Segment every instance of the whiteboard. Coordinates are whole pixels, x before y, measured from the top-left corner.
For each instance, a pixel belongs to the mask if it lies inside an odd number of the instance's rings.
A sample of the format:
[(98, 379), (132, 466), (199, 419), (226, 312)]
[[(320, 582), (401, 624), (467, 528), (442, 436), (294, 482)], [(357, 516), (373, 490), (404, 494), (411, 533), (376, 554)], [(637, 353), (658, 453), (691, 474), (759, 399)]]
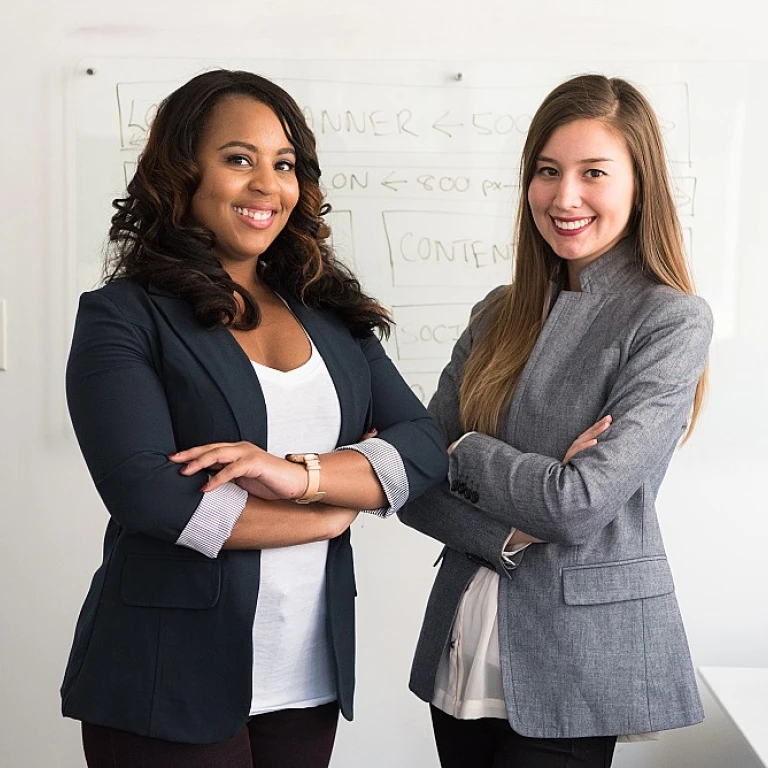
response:
[(768, 108), (760, 66), (745, 64), (677, 63), (504, 62), (468, 63), (130, 59), (97, 59), (81, 62), (72, 76), (72, 261), (77, 293), (97, 285), (113, 197), (120, 196), (133, 171), (159, 100), (192, 76), (211, 67), (249, 69), (277, 81), (297, 100), (317, 137), (324, 189), (333, 209), (329, 217), (334, 247), (360, 278), (366, 290), (391, 309), (396, 325), (386, 348), (420, 399), (427, 401), (474, 304), (494, 286), (510, 281), (512, 270), (512, 230), (518, 193), (518, 163), (531, 116), (545, 95), (563, 79), (588, 70), (623, 76), (638, 85), (655, 105), (663, 129), (679, 213), (698, 288), (713, 306), (721, 339), (736, 333), (736, 262), (745, 247), (761, 247), (761, 237), (743, 222), (743, 200), (754, 199), (753, 179), (746, 172), (748, 110), (751, 130), (765, 125)]
[[(387, 348), (399, 368), (419, 396), (427, 400), (474, 303), (491, 287), (510, 279), (509, 251), (516, 199), (517, 166), (528, 118), (551, 88), (574, 74), (590, 71), (625, 77), (640, 86), (659, 112), (675, 181), (677, 204), (698, 289), (714, 309), (716, 338), (712, 348), (711, 395), (694, 439), (676, 456), (659, 498), (659, 512), (696, 663), (733, 663), (732, 649), (738, 649), (738, 663), (764, 665), (766, 618), (754, 608), (755, 566), (766, 543), (763, 480), (768, 443), (765, 392), (768, 385), (768, 304), (764, 296), (768, 273), (764, 226), (768, 213), (768, 165), (764, 134), (768, 119), (768, 63), (517, 61), (478, 62), (288, 61), (93, 58), (78, 64), (68, 82), (71, 189), (67, 199), (72, 295), (97, 285), (112, 199), (122, 193), (158, 100), (200, 71), (216, 66), (250, 69), (280, 82), (300, 103), (316, 130), (335, 247), (360, 276), (367, 290), (392, 309), (398, 325)], [(341, 768), (370, 765), (437, 766), (425, 705), (406, 691), (408, 672), (440, 546), (399, 526), (360, 515), (353, 531), (358, 591), (358, 685), (355, 724), (341, 723), (332, 764)], [(733, 519), (743, 524), (737, 535), (739, 557), (711, 560), (713, 539), (719, 556), (724, 526)], [(700, 731), (664, 736), (674, 745), (662, 755), (699, 751)], [(616, 757), (623, 764), (658, 763), (646, 752)]]

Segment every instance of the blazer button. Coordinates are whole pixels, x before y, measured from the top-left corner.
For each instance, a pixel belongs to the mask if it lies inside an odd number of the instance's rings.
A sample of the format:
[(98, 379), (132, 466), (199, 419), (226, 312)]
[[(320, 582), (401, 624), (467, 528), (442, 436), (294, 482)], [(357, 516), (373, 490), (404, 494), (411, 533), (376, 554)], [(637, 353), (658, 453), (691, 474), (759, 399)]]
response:
[(471, 489), (465, 487), (463, 491), (463, 495), (468, 501), (471, 497), (473, 492), (472, 493)]
[(460, 481), (458, 481), (456, 487), (456, 491), (459, 493), (463, 494), (466, 490), (466, 486), (464, 482)]
[(450, 489), (453, 493), (454, 492), (457, 490), (458, 486), (458, 484), (456, 480), (454, 480), (450, 485)]
[(471, 496), (471, 500), (473, 503), (477, 503), (479, 499), (479, 495), (477, 491), (472, 491)]

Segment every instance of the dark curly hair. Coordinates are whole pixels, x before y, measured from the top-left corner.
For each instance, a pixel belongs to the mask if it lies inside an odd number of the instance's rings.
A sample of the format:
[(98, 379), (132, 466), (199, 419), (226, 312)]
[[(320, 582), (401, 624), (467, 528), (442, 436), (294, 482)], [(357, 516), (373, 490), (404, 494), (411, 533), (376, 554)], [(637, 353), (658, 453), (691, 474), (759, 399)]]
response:
[[(113, 200), (115, 211), (109, 232), (111, 247), (105, 263), (105, 283), (121, 278), (162, 287), (189, 301), (199, 322), (209, 328), (220, 322), (245, 331), (256, 327), (261, 319), (258, 304), (248, 291), (231, 279), (214, 254), (215, 233), (195, 223), (190, 216), (190, 203), (201, 179), (195, 156), (209, 117), (217, 104), (226, 97), (247, 96), (273, 109), (297, 154), (296, 171), (300, 191), (299, 200), (286, 225), (258, 262), (259, 276), (269, 286), (287, 293), (310, 307), (332, 309), (356, 336), (366, 336), (374, 330), (387, 337), (392, 323), (387, 310), (361, 290), (360, 282), (337, 260), (327, 241), (331, 231), (323, 218), (331, 206), (323, 202), (315, 138), (296, 102), (280, 87), (258, 75), (246, 71), (214, 70), (198, 75), (165, 98), (159, 106), (126, 196)], [(240, 312), (234, 294), (240, 295), (244, 309)]]

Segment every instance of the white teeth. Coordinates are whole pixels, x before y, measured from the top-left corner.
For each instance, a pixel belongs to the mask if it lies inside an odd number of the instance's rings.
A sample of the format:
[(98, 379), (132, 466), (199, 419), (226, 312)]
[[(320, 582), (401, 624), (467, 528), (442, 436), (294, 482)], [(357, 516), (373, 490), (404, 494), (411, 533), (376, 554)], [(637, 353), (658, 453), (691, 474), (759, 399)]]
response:
[(560, 229), (567, 230), (573, 230), (582, 228), (589, 224), (592, 219), (590, 218), (585, 218), (580, 220), (574, 221), (562, 221), (557, 219), (553, 219), (556, 227)]
[(272, 217), (275, 211), (265, 211), (249, 210), (241, 207), (233, 206), (234, 210), (239, 214), (249, 217), (257, 221), (265, 221)]

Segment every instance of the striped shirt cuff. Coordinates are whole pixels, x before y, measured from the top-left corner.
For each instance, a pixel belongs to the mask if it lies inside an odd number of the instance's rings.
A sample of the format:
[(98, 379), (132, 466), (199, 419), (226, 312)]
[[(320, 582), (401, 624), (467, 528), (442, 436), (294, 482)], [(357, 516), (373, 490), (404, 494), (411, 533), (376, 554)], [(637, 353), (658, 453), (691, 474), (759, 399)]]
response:
[(402, 458), (397, 450), (389, 443), (379, 438), (373, 437), (359, 443), (339, 447), (335, 450), (354, 450), (365, 456), (370, 463), (381, 485), (390, 506), (372, 510), (360, 510), (365, 512), (385, 518), (395, 513), (407, 502), (409, 494), (409, 484)]
[(242, 513), (247, 501), (248, 493), (242, 488), (231, 481), (212, 491), (204, 494), (203, 498), (176, 542), (176, 544), (193, 549), (211, 558), (216, 558), (225, 542), (230, 536), (233, 528)]

